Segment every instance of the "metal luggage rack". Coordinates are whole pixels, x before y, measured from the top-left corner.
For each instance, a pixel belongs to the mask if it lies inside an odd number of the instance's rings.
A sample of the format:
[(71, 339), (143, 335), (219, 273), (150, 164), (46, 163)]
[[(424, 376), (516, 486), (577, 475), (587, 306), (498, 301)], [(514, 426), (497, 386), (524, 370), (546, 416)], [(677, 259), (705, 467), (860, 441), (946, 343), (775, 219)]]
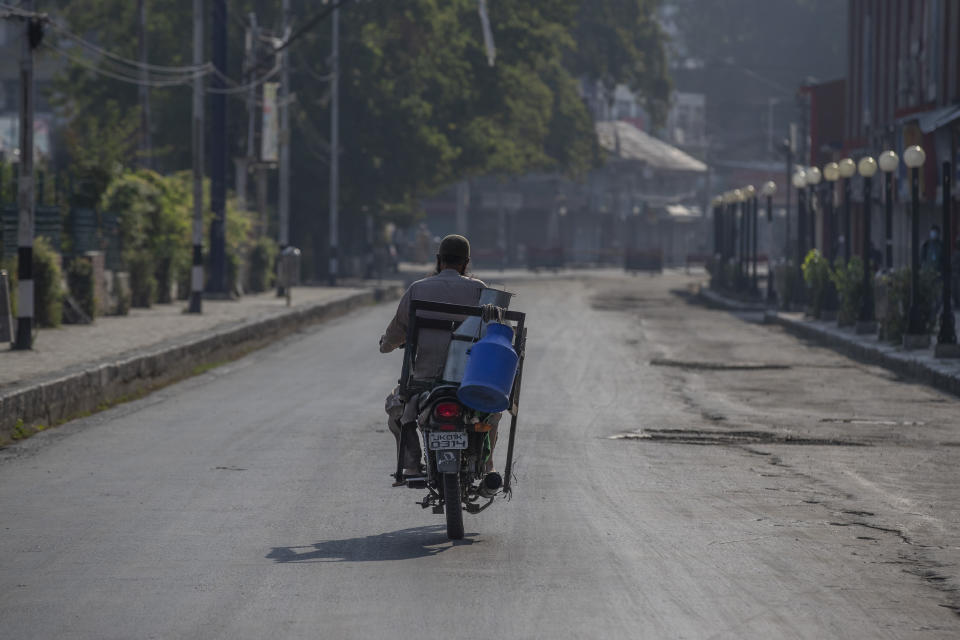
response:
[[(401, 376), (399, 383), (399, 392), (402, 397), (409, 398), (425, 391), (430, 391), (438, 381), (432, 380), (414, 380), (413, 374), (419, 334), (419, 330), (425, 328), (446, 329), (452, 332), (458, 325), (458, 321), (418, 317), (417, 312), (422, 311), (441, 313), (457, 316), (471, 316), (482, 317), (482, 306), (459, 305), (419, 300), (411, 300)], [(508, 411), (511, 415), (511, 420), (506, 464), (504, 470), (503, 494), (510, 495), (512, 461), (518, 415), (519, 401), (525, 355), (526, 331), (525, 325), (526, 313), (506, 310), (502, 319), (516, 323), (513, 346), (518, 356), (518, 367), (510, 397), (510, 404)]]

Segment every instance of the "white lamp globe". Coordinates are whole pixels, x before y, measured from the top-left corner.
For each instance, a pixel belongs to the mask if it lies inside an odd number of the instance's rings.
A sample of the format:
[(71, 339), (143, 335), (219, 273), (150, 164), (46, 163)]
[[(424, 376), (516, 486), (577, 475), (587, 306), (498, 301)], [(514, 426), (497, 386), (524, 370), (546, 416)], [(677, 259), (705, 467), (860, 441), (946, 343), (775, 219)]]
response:
[(804, 169), (799, 169), (793, 174), (792, 179), (792, 183), (795, 188), (800, 189), (806, 186), (806, 177)]
[(761, 187), (761, 193), (766, 196), (772, 196), (776, 193), (777, 189), (777, 184), (773, 181), (768, 181)]
[(732, 202), (738, 203), (743, 201), (744, 197), (743, 193), (741, 189), (735, 189), (732, 193)]
[(749, 199), (753, 198), (756, 194), (756, 188), (752, 185), (748, 185), (742, 189), (745, 199)]
[(852, 159), (848, 158), (845, 158), (838, 162), (839, 175), (843, 178), (851, 178), (856, 172), (856, 165)]
[(814, 186), (820, 183), (822, 176), (821, 170), (815, 166), (810, 168), (806, 172), (806, 182), (808, 186)]
[(904, 163), (910, 168), (917, 168), (921, 166), (925, 163), (925, 151), (918, 145), (914, 145), (904, 150)]
[(870, 156), (866, 156), (859, 161), (858, 168), (860, 175), (866, 178), (870, 178), (876, 174), (878, 168), (876, 160)]
[(830, 162), (824, 166), (823, 172), (823, 176), (828, 182), (832, 182), (836, 181), (839, 177), (839, 166), (837, 162)]
[(881, 170), (886, 173), (890, 173), (896, 170), (899, 163), (899, 159), (896, 153), (890, 149), (880, 154), (878, 158), (878, 163)]

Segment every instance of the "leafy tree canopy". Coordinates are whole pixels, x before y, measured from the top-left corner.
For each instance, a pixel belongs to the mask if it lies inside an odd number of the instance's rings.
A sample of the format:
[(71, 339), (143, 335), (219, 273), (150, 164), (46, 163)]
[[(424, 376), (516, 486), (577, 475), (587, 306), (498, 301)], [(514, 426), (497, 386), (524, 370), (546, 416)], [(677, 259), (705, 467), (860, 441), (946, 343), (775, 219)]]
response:
[[(624, 81), (638, 91), (658, 116), (669, 92), (662, 34), (653, 17), (655, 0), (540, 0), (536, 2), (488, 1), (497, 52), (496, 65), (488, 66), (476, 0), (393, 0), (352, 3), (341, 11), (341, 198), (343, 210), (401, 215), (415, 210), (419, 198), (464, 177), (489, 173), (513, 174), (550, 169), (580, 176), (598, 161), (592, 122), (577, 89), (580, 77), (597, 78), (609, 86)], [(294, 200), (303, 203), (325, 202), (329, 120), (329, 22), (322, 22), (291, 47), (293, 90), (296, 95), (292, 116)], [(105, 138), (111, 148), (95, 168), (101, 172), (120, 157), (128, 163), (136, 159), (129, 128), (138, 107), (137, 87), (104, 77), (73, 62), (61, 75), (55, 88), (57, 102), (68, 117), (72, 138), (96, 145), (90, 134), (108, 127), (127, 134)], [(137, 3), (130, 0), (57, 0), (58, 13), (71, 30), (126, 58), (138, 58)], [(166, 172), (190, 166), (190, 88), (151, 88), (153, 167)], [(192, 0), (147, 0), (149, 63), (161, 65), (191, 64)], [(245, 17), (254, 10), (262, 26), (279, 33), (279, 1), (231, 0), (229, 76), (240, 79)], [(231, 155), (239, 155), (245, 147), (246, 116), (243, 100), (228, 98)], [(293, 14), (301, 20), (318, 9), (316, 1), (293, 0)]]

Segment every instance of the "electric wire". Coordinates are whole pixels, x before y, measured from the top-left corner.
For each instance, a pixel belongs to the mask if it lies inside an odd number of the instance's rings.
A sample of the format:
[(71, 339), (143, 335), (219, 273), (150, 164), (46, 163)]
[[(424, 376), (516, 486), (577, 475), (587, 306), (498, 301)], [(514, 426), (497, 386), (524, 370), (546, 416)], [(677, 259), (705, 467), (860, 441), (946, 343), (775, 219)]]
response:
[(207, 69), (211, 63), (205, 63), (200, 65), (168, 66), (151, 64), (129, 59), (109, 51), (71, 32), (63, 26), (51, 20), (49, 24), (56, 32), (87, 49), (116, 62), (142, 70), (164, 74), (188, 74)]
[(198, 77), (202, 77), (209, 74), (209, 71), (198, 72), (188, 77), (157, 80), (144, 79), (127, 75), (106, 69), (100, 66), (95, 62), (80, 56), (75, 56), (70, 52), (50, 42), (45, 42), (41, 45), (52, 50), (61, 56), (97, 74), (130, 84), (158, 88), (186, 85)]

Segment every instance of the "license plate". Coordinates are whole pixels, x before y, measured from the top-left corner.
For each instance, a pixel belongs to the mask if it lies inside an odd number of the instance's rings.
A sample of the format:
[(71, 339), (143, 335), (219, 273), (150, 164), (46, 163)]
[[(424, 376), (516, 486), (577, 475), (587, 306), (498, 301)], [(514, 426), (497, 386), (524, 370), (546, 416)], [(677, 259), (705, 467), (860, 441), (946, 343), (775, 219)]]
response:
[(446, 432), (430, 431), (428, 439), (428, 448), (431, 450), (461, 450), (468, 448), (468, 434), (464, 432)]

